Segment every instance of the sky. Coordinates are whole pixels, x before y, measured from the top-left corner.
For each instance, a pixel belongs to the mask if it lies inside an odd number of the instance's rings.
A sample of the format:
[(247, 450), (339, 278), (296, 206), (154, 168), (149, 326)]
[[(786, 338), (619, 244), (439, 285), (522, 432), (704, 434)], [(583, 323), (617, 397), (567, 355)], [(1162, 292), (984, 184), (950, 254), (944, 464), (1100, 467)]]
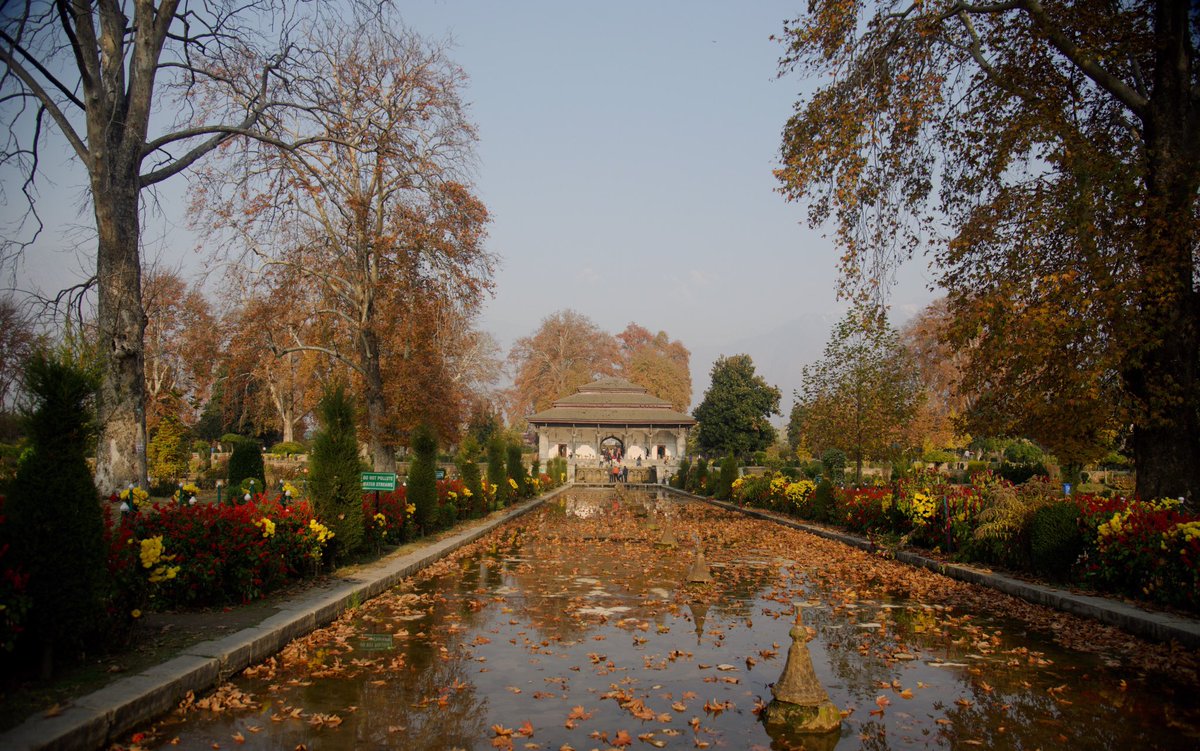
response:
[[(717, 356), (749, 353), (762, 377), (782, 391), (781, 409), (785, 419), (804, 365), (819, 358), (832, 326), (846, 309), (836, 298), (838, 250), (822, 229), (809, 230), (804, 205), (787, 203), (775, 189), (781, 131), (795, 104), (814, 84), (795, 75), (777, 76), (782, 45), (770, 38), (805, 5), (802, 0), (737, 2), (611, 0), (605, 3), (460, 0), (409, 0), (399, 5), (404, 23), (425, 37), (450, 41), (450, 56), (470, 77), (463, 95), (479, 134), (476, 189), (492, 215), (487, 247), (500, 258), (494, 296), (484, 308), (479, 327), (495, 336), (504, 352), (555, 311), (572, 308), (613, 334), (633, 322), (653, 331), (663, 330), (692, 350), (693, 409), (702, 398)], [(17, 269), (16, 288), (56, 289), (76, 281), (90, 261), (72, 247), (91, 243), (85, 232), (63, 230), (90, 220), (78, 212), (81, 178), (71, 178), (66, 155), (46, 162), (55, 183), (42, 185), (43, 204), (50, 199), (50, 230)], [(147, 255), (187, 273), (200, 273), (206, 257), (186, 230), (184, 178), (167, 183), (147, 221)], [(901, 323), (935, 297), (923, 263), (910, 262), (892, 293), (893, 323)]]

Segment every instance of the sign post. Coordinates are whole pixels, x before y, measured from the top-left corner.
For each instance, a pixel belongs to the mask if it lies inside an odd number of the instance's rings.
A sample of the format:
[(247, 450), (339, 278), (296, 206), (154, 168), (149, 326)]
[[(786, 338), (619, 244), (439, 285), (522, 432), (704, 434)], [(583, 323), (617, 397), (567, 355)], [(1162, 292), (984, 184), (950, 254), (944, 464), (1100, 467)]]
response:
[(388, 492), (395, 491), (397, 478), (396, 473), (380, 472), (362, 472), (360, 477), (361, 487), (363, 491), (374, 491), (375, 495), (375, 514), (379, 513), (379, 494), (381, 491)]

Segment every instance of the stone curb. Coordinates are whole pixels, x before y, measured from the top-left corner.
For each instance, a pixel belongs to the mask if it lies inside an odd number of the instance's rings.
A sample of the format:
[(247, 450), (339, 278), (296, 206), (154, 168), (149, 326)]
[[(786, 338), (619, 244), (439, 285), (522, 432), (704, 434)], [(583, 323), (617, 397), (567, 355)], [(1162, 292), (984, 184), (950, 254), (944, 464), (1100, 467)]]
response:
[(176, 706), (190, 691), (200, 693), (246, 668), (280, 651), (289, 642), (333, 621), (342, 613), (378, 595), (449, 554), (477, 540), (499, 526), (524, 515), (567, 490), (567, 485), (509, 510), (504, 515), (452, 535), (403, 556), (375, 562), (321, 590), (308, 592), (256, 625), (221, 638), (192, 645), (167, 662), (125, 678), (71, 702), (61, 714), (53, 717), (34, 715), (20, 725), (0, 735), (0, 748), (6, 751), (88, 749), (100, 748), (139, 724), (159, 716)]
[[(1027, 601), (1115, 626), (1140, 637), (1159, 642), (1174, 642), (1188, 649), (1200, 649), (1200, 621), (1182, 616), (1153, 611), (1112, 599), (1075, 593), (1067, 590), (1029, 582), (968, 565), (942, 562), (908, 551), (897, 551), (894, 559), (913, 566), (922, 567), (955, 579), (986, 586)], [(866, 551), (872, 550), (872, 544), (866, 539), (853, 535), (820, 527), (758, 509), (741, 507), (734, 504), (671, 489), (679, 495), (809, 533)]]

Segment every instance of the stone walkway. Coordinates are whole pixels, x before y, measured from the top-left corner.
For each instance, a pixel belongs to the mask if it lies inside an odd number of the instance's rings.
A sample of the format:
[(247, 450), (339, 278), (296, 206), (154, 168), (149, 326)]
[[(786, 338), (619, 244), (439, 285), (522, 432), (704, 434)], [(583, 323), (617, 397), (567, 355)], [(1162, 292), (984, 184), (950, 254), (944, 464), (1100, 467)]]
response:
[[(343, 612), (379, 594), (450, 553), (570, 489), (561, 488), (411, 552), (394, 555), (335, 579), (330, 585), (313, 588), (282, 604), (277, 612), (255, 625), (231, 634), (187, 647), (165, 663), (122, 679), (72, 702), (57, 716), (36, 715), (0, 736), (0, 748), (10, 751), (41, 749), (100, 749), (130, 729), (172, 710), (190, 691), (200, 694), (247, 667), (275, 654), (289, 642), (335, 620)], [(1140, 608), (1119, 601), (1077, 593), (1020, 580), (980, 568), (938, 561), (903, 550), (895, 555), (899, 561), (993, 588), (1027, 600), (1113, 625), (1157, 642), (1174, 640), (1188, 648), (1200, 648), (1200, 621)], [(865, 539), (759, 510), (674, 491), (684, 497), (765, 519), (866, 550), (871, 546)]]

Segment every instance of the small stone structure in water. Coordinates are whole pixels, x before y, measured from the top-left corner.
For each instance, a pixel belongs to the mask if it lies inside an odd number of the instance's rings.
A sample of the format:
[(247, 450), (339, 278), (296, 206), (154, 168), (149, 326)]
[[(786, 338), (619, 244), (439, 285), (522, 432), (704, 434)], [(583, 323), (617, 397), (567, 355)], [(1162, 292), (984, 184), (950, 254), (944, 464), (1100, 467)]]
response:
[(837, 741), (841, 725), (841, 714), (816, 676), (807, 644), (809, 637), (798, 608), (795, 622), (789, 633), (792, 639), (783, 673), (772, 689), (773, 699), (763, 713), (768, 732), (774, 737), (778, 733), (792, 737), (803, 736), (805, 748), (832, 747)]

